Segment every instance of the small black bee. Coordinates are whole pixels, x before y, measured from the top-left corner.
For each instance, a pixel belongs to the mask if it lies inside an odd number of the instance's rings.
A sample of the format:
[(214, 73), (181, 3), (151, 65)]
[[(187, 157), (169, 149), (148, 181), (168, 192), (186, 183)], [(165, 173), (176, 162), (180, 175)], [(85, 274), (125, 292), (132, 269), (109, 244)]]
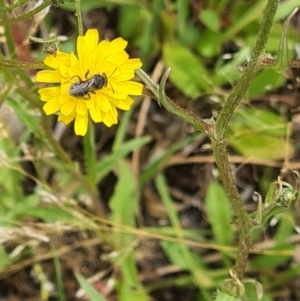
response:
[[(96, 74), (90, 78), (86, 80), (82, 80), (79, 76), (74, 76), (79, 78), (78, 79), (80, 80), (70, 85), (69, 91), (70, 95), (76, 97), (80, 98), (84, 98), (86, 96), (90, 99), (89, 93), (96, 93), (93, 91), (101, 89), (107, 86), (107, 77), (105, 73), (101, 73), (103, 74)], [(88, 71), (85, 76), (87, 78), (89, 71)]]

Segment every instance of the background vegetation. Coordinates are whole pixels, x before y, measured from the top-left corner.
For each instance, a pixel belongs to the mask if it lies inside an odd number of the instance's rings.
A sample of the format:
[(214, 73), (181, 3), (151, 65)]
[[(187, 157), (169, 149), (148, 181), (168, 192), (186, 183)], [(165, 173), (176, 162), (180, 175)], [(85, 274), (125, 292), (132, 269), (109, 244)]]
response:
[[(62, 38), (59, 47), (65, 51), (74, 51), (78, 28), (72, 1), (55, 3), (42, 19), (24, 17), (33, 8), (31, 2), (21, 1), (10, 3), (0, 0), (0, 23), (4, 32), (1, 36), (0, 100), (1, 104), (0, 177), (0, 296), (5, 300), (95, 300), (142, 301), (147, 300), (198, 301), (215, 300), (217, 287), (228, 277), (235, 260), (237, 240), (235, 219), (227, 196), (220, 182), (209, 138), (167, 111), (148, 97), (137, 98), (133, 110), (122, 114), (119, 125), (109, 129), (100, 123), (94, 127), (94, 139), (75, 137), (72, 125), (66, 127), (56, 122), (56, 117), (46, 117), (42, 112), (33, 71), (34, 63), (20, 64), (18, 60), (36, 62), (44, 57), (41, 43), (24, 43), (29, 35), (46, 38), (52, 33)], [(83, 0), (81, 6), (85, 28), (98, 28), (102, 37), (110, 39), (120, 36), (129, 41), (128, 51), (132, 57), (141, 57), (143, 68), (155, 81), (159, 81), (166, 67), (173, 67), (165, 91), (177, 104), (203, 119), (217, 115), (235, 84), (247, 66), (267, 0), (240, 1), (222, 0), (193, 1)], [(255, 78), (234, 115), (227, 133), (229, 157), (238, 189), (249, 213), (256, 210), (257, 204), (252, 197), (256, 190), (264, 199), (271, 184), (279, 175), (297, 189), (299, 184), (291, 171), (299, 171), (299, 97), (297, 85), (297, 70), (281, 66), (277, 68), (265, 68)], [(299, 281), (300, 277), (298, 220), (300, 214), (297, 202), (294, 208), (271, 219), (263, 230), (255, 232), (245, 280), (246, 300), (300, 300)], [(281, 0), (269, 38), (266, 52), (276, 58), (285, 20), (300, 1)], [(287, 37), (289, 59), (296, 59), (299, 39), (299, 13), (290, 22)], [(223, 300), (236, 300), (224, 296)]]

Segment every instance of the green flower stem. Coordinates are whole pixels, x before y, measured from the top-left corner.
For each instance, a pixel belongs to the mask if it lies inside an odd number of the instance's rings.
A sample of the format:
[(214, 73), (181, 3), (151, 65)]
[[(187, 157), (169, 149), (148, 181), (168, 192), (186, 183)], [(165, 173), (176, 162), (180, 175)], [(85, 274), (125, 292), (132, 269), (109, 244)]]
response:
[(228, 128), (231, 117), (242, 98), (260, 69), (270, 65), (264, 56), (264, 51), (268, 38), (269, 34), (278, 5), (278, 0), (269, 0), (267, 4), (254, 48), (252, 53), (252, 57), (244, 73), (230, 94), (216, 121), (212, 120), (203, 120), (185, 111), (172, 101), (165, 95), (165, 83), (170, 70), (165, 73), (160, 86), (153, 82), (149, 76), (141, 69), (137, 70), (137, 74), (158, 101), (159, 104), (164, 106), (167, 110), (183, 119), (194, 126), (199, 131), (205, 131), (211, 139), (216, 162), (220, 172), (220, 176), (226, 191), (229, 196), (235, 214), (237, 219), (239, 234), (239, 240), (236, 260), (234, 268), (231, 274), (234, 275), (231, 282), (228, 282), (227, 288), (235, 295), (240, 295), (243, 291), (240, 280), (243, 278), (247, 263), (251, 241), (251, 228), (250, 221), (241, 198), (236, 187), (228, 159), (227, 150), (227, 144), (225, 138), (225, 134)]
[(273, 22), (274, 17), (277, 10), (278, 4), (278, 0), (269, 0), (266, 7), (256, 41), (252, 54), (251, 59), (249, 63), (242, 76), (233, 89), (228, 98), (223, 108), (220, 113), (216, 122), (215, 129), (215, 134), (217, 139), (222, 139), (227, 129), (228, 125), (233, 113), (256, 75), (260, 71), (259, 60), (263, 57), (265, 48), (268, 40), (269, 33), (271, 29)]
[(141, 68), (136, 71), (137, 76), (143, 81), (145, 85), (152, 93), (151, 97), (155, 98), (159, 104), (165, 107), (168, 111), (177, 116), (183, 119), (187, 122), (194, 126), (195, 130), (202, 132), (206, 130), (211, 124), (207, 123), (191, 113), (192, 112), (188, 112), (179, 106), (169, 98), (165, 95), (165, 84), (171, 69), (169, 68), (165, 73), (163, 77), (160, 86), (152, 80), (147, 73), (145, 73)]
[(3, 12), (7, 12), (13, 10), (15, 8), (19, 7), (28, 2), (32, 0), (18, 0), (16, 1), (12, 4), (11, 5), (7, 5), (7, 4), (0, 8), (0, 12), (3, 11)]
[(78, 35), (82, 36), (83, 34), (83, 23), (82, 19), (81, 8), (80, 6), (81, 0), (75, 0), (75, 12), (76, 10), (75, 14), (77, 18), (78, 22)]
[(49, 142), (56, 155), (66, 164), (66, 167), (74, 177), (83, 187), (87, 192), (91, 198), (93, 206), (93, 213), (100, 218), (106, 218), (106, 211), (104, 206), (99, 197), (96, 187), (95, 187), (89, 183), (88, 179), (77, 170), (76, 170), (74, 165), (72, 161), (62, 148), (58, 141), (54, 139), (52, 130), (50, 124), (50, 119), (45, 115), (43, 111), (41, 111), (42, 117), (42, 125), (46, 135)]
[(0, 26), (5, 24), (7, 25), (12, 24), (34, 18), (35, 15), (44, 9), (48, 6), (52, 4), (52, 0), (45, 0), (41, 5), (33, 9), (28, 12), (22, 14), (17, 17), (4, 20), (1, 20), (0, 18)]
[(96, 163), (96, 153), (95, 138), (94, 125), (93, 123), (90, 119), (88, 122), (89, 122), (88, 126), (87, 133), (83, 138), (84, 151), (85, 159), (85, 164), (87, 176), (90, 185), (96, 187), (97, 183), (96, 176), (96, 169), (95, 171)]
[(56, 139), (53, 136), (53, 132), (50, 123), (50, 119), (47, 117), (42, 109), (42, 103), (34, 96), (28, 91), (22, 87), (18, 87), (17, 92), (19, 93), (26, 99), (36, 108), (40, 110), (41, 116), (42, 127), (41, 127), (44, 131), (44, 135), (46, 135), (47, 139), (55, 154), (65, 165), (68, 171), (74, 176), (87, 192), (91, 198), (93, 206), (93, 210), (95, 214), (100, 218), (106, 218), (106, 210), (98, 194), (97, 189), (93, 183), (90, 183), (90, 179), (88, 179), (77, 170), (76, 170), (72, 161)]
[(26, 61), (10, 60), (6, 60), (0, 59), (0, 67), (14, 68), (29, 69), (41, 69), (45, 68), (45, 66), (43, 62), (30, 62)]
[(225, 139), (225, 134), (229, 124), (232, 115), (248, 88), (260, 69), (259, 62), (263, 56), (265, 47), (267, 43), (268, 37), (278, 5), (278, 0), (269, 0), (264, 13), (262, 22), (252, 54), (252, 57), (244, 73), (233, 89), (228, 99), (219, 115), (215, 125), (214, 132), (210, 133), (214, 154), (216, 161), (224, 187), (230, 198), (234, 212), (237, 218), (239, 236), (239, 240), (236, 260), (234, 269), (237, 279), (243, 279), (247, 263), (249, 251), (251, 244), (251, 236), (250, 232), (251, 228), (250, 221), (242, 200), (237, 190), (231, 171), (231, 169), (227, 154), (227, 145)]

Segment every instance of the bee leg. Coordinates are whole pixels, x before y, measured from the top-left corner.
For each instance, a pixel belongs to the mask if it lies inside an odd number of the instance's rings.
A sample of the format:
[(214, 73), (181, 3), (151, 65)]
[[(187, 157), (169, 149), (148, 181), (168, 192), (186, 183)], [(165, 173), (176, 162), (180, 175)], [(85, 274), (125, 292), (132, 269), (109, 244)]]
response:
[(85, 78), (88, 79), (89, 70), (88, 69), (85, 75)]
[(73, 78), (78, 78), (78, 79), (81, 84), (82, 80), (78, 75), (75, 75), (71, 77), (71, 81)]

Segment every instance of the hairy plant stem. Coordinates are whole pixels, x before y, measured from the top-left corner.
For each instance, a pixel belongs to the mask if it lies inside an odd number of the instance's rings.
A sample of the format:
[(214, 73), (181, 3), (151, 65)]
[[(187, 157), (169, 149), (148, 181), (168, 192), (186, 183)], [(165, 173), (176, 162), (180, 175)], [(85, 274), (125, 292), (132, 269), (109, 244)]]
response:
[(253, 51), (251, 59), (241, 78), (233, 89), (219, 115), (213, 129), (208, 133), (211, 139), (216, 163), (219, 169), (221, 179), (231, 202), (237, 220), (239, 235), (239, 240), (236, 260), (234, 270), (236, 277), (241, 280), (243, 278), (247, 263), (249, 251), (251, 244), (251, 236), (250, 232), (251, 228), (250, 222), (242, 200), (237, 190), (231, 171), (231, 167), (228, 160), (225, 136), (226, 131), (233, 113), (253, 80), (261, 68), (260, 60), (264, 57), (264, 50), (267, 43), (269, 33), (271, 29), (278, 4), (278, 0), (269, 0), (264, 13), (261, 25)]
[(34, 16), (52, 4), (52, 0), (45, 0), (41, 5), (29, 11), (22, 14), (17, 17), (4, 20), (1, 20), (0, 18), (0, 25), (4, 25), (4, 24), (8, 25), (23, 21), (33, 18), (34, 18)]
[(29, 69), (41, 69), (45, 68), (45, 66), (43, 62), (32, 62), (26, 61), (12, 60), (8, 60), (0, 59), (0, 67), (14, 68)]
[(181, 108), (168, 98), (165, 94), (165, 83), (170, 70), (167, 70), (162, 79), (160, 86), (153, 82), (150, 78), (144, 71), (140, 69), (136, 72), (146, 86), (151, 92), (152, 96), (157, 99), (159, 104), (164, 106), (167, 110), (183, 119), (194, 126), (197, 131), (205, 131), (210, 137), (215, 158), (220, 174), (222, 182), (231, 202), (233, 210), (237, 219), (239, 236), (237, 255), (235, 265), (231, 273), (232, 281), (227, 283), (227, 287), (232, 294), (239, 295), (243, 294), (244, 290), (241, 280), (243, 279), (248, 259), (249, 251), (251, 244), (251, 227), (249, 218), (235, 184), (227, 154), (227, 145), (225, 135), (229, 125), (229, 122), (237, 106), (242, 99), (254, 78), (261, 69), (267, 66), (274, 65), (275, 61), (269, 61), (264, 55), (264, 50), (267, 43), (268, 37), (278, 5), (278, 0), (269, 0), (265, 9), (262, 21), (255, 45), (253, 49), (251, 59), (245, 71), (230, 94), (216, 121), (212, 120), (203, 120)]
[(75, 14), (77, 18), (78, 28), (78, 35), (82, 36), (83, 34), (83, 23), (81, 11), (81, 5), (80, 7), (81, 1), (82, 0), (75, 0)]

